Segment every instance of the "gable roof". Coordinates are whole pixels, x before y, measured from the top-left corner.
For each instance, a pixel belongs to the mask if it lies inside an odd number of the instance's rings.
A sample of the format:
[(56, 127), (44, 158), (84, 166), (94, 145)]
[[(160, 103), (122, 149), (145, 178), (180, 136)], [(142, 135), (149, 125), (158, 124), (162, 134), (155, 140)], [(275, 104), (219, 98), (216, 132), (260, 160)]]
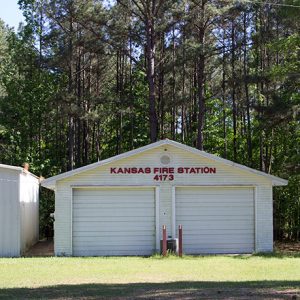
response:
[(43, 186), (54, 190), (56, 182), (57, 181), (73, 176), (82, 172), (88, 171), (101, 166), (132, 156), (138, 154), (142, 153), (148, 150), (157, 148), (164, 145), (170, 145), (181, 149), (189, 152), (224, 164), (241, 170), (250, 172), (260, 176), (262, 176), (270, 180), (274, 186), (283, 186), (288, 184), (288, 181), (283, 179), (248, 167), (243, 165), (238, 164), (226, 159), (217, 156), (180, 143), (168, 139), (164, 139), (133, 150), (114, 156), (110, 158), (87, 165), (46, 179), (41, 183)]

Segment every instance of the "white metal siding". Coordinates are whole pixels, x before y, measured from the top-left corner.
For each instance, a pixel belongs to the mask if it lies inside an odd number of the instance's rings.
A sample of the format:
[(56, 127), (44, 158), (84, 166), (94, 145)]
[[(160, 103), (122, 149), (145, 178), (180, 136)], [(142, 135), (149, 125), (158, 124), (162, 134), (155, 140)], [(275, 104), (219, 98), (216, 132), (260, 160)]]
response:
[(39, 184), (38, 179), (34, 177), (28, 173), (21, 173), (20, 176), (20, 212), (21, 221), (21, 252), (25, 252), (29, 247), (37, 242), (39, 237)]
[(0, 168), (0, 257), (20, 256), (20, 234), (19, 211), (19, 172), (14, 170), (4, 169)]
[(39, 184), (38, 179), (29, 173), (22, 173), (22, 168), (7, 166), (0, 166), (0, 256), (19, 256), (38, 239), (39, 231), (39, 215), (38, 200)]
[(254, 251), (255, 224), (254, 207), (254, 197), (253, 188), (239, 187), (186, 187), (182, 188), (176, 188), (176, 228), (180, 223), (183, 227), (183, 245), (184, 253), (189, 254), (214, 253), (250, 253)]
[[(172, 212), (171, 190), (173, 185), (235, 185), (256, 185), (257, 202), (256, 213), (256, 222), (257, 226), (256, 231), (256, 251), (272, 251), (273, 247), (272, 232), (273, 228), (272, 209), (272, 184), (270, 180), (249, 172), (236, 169), (231, 167), (188, 152), (173, 146), (165, 145), (128, 158), (81, 173), (57, 182), (55, 194), (55, 251), (56, 255), (72, 255), (71, 234), (71, 220), (72, 186), (83, 185), (100, 185), (104, 186), (115, 185), (125, 186), (128, 185), (147, 186), (160, 185), (160, 235), (162, 224), (167, 225), (168, 236), (171, 234)], [(161, 167), (160, 158), (163, 154), (168, 154), (172, 157), (170, 166), (175, 168), (180, 167), (206, 166), (218, 168), (216, 174), (202, 174), (196, 175), (180, 174), (176, 174), (174, 181), (158, 182), (154, 181), (152, 174), (139, 175), (133, 174), (109, 174), (110, 167)]]
[(73, 255), (78, 256), (119, 255), (151, 255), (155, 250), (155, 192), (154, 188), (107, 188), (97, 189), (73, 189), (73, 227), (72, 225), (73, 236), (72, 240), (73, 246)]

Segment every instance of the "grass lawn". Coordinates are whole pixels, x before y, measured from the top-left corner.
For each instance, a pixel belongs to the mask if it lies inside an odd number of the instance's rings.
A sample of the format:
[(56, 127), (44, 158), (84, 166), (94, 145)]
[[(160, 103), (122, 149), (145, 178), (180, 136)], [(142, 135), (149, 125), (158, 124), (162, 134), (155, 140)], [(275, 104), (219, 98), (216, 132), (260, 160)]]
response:
[(69, 299), (73, 298), (92, 299), (105, 299), (109, 298), (126, 299), (235, 299), (300, 299), (300, 255), (240, 255), (238, 256), (222, 256), (186, 257), (181, 259), (176, 257), (161, 258), (157, 256), (147, 258), (139, 257), (58, 258), (54, 257), (46, 258), (26, 258), (0, 259), (0, 299), (33, 299), (47, 298), (52, 299)]

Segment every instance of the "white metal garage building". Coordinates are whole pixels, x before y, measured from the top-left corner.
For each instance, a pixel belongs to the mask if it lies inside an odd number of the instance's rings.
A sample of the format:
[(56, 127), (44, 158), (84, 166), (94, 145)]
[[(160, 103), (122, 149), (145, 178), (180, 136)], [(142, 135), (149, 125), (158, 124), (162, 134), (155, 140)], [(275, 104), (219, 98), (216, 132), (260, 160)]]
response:
[(273, 251), (272, 187), (286, 185), (287, 181), (232, 162), (182, 144), (169, 140), (163, 140), (146, 146), (45, 180), (42, 185), (55, 191), (55, 255), (91, 256), (104, 255), (149, 255), (160, 250), (161, 226), (166, 225), (168, 238), (177, 238), (177, 228), (180, 223), (183, 227), (183, 252), (187, 254), (214, 253), (250, 253), (256, 251)]
[(34, 175), (20, 167), (0, 164), (0, 257), (12, 257), (19, 256), (25, 252), (31, 245), (38, 241), (39, 235), (39, 179)]

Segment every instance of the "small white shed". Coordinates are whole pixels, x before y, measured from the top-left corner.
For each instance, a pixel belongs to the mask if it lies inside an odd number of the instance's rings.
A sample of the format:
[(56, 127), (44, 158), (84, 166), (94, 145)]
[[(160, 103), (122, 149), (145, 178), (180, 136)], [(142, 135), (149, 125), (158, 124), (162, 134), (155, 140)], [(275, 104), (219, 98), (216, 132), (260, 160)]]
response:
[(58, 175), (43, 181), (42, 185), (55, 191), (55, 218), (54, 231), (55, 255), (95, 256), (100, 255), (149, 255), (160, 250), (161, 228), (166, 225), (168, 238), (175, 239), (179, 236), (177, 230), (179, 224), (183, 226), (183, 252), (187, 254), (224, 253), (244, 253), (273, 251), (273, 207), (272, 186), (287, 185), (286, 180), (246, 167), (171, 140), (163, 140), (75, 170)]
[(39, 178), (20, 167), (6, 165), (0, 164), (0, 257), (14, 257), (22, 255), (26, 250), (38, 240), (39, 236)]

